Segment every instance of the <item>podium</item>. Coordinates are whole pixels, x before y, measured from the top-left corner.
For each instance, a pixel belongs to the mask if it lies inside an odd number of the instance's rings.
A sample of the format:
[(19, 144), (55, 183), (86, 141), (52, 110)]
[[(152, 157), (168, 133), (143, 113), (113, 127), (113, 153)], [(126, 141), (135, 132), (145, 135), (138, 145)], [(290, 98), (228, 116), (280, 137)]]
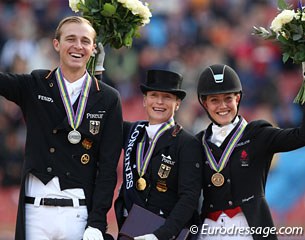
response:
[[(165, 219), (135, 204), (134, 204), (129, 212), (128, 216), (119, 232), (118, 240), (133, 240), (134, 237), (147, 234), (151, 234), (157, 229), (165, 223)], [(184, 228), (180, 233), (175, 239), (180, 240), (186, 240), (189, 234), (189, 229)]]

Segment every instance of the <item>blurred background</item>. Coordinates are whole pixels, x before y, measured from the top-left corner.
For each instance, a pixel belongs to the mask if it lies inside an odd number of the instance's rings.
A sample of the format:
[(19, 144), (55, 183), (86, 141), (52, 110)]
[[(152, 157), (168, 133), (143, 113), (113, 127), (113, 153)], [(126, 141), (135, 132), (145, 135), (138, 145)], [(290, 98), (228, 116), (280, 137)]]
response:
[[(139, 90), (139, 84), (145, 81), (146, 70), (152, 68), (161, 68), (180, 72), (184, 77), (183, 88), (187, 90), (187, 95), (175, 119), (188, 130), (195, 133), (206, 127), (210, 122), (197, 101), (196, 88), (197, 79), (203, 68), (214, 63), (226, 63), (235, 69), (241, 78), (244, 92), (240, 112), (248, 121), (256, 119), (266, 119), (276, 126), (283, 128), (298, 126), (302, 119), (302, 110), (293, 101), (302, 83), (302, 73), (301, 66), (290, 63), (283, 64), (281, 60), (281, 52), (277, 45), (252, 35), (253, 26), (269, 26), (277, 11), (277, 0), (149, 0), (153, 16), (150, 23), (142, 29), (140, 38), (135, 40), (131, 49), (112, 50), (106, 47), (105, 72), (103, 80), (119, 90), (122, 99), (124, 120), (144, 119), (141, 94)], [(69, 8), (68, 0), (0, 0), (0, 71), (19, 73), (28, 73), (37, 68), (53, 69), (57, 67), (58, 58), (52, 46), (53, 34), (58, 23), (63, 17), (74, 14)], [(19, 185), (22, 166), (26, 131), (20, 110), (16, 105), (1, 98), (0, 105), (0, 240), (13, 240), (19, 190)], [(267, 183), (266, 193), (276, 226), (303, 226), (305, 231), (305, 147), (292, 152), (277, 154), (274, 159)], [(113, 209), (109, 214), (109, 231), (115, 235), (117, 231)], [(121, 182), (121, 162), (118, 168), (119, 186)], [(305, 239), (305, 237), (286, 237), (282, 239)], [(297, 0), (287, 2), (297, 5)]]

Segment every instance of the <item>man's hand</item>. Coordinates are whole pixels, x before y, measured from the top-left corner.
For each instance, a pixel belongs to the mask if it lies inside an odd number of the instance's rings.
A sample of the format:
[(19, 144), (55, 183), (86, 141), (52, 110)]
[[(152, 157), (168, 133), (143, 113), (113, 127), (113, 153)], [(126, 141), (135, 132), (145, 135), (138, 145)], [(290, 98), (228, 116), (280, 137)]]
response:
[(101, 72), (105, 70), (104, 65), (103, 67), (104, 62), (105, 54), (104, 48), (101, 42), (99, 42), (97, 47), (98, 49), (97, 48), (98, 57), (96, 63), (95, 71), (97, 72)]
[(83, 240), (104, 240), (102, 233), (99, 229), (95, 228), (89, 226), (85, 231), (83, 236)]
[(134, 238), (134, 240), (158, 240), (158, 238), (153, 234), (147, 234), (145, 235), (139, 236)]

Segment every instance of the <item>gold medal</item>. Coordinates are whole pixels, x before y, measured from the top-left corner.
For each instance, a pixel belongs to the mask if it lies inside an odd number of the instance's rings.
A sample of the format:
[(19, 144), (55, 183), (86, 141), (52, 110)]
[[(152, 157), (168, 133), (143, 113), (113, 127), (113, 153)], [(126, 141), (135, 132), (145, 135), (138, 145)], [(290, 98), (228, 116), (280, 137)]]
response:
[(141, 191), (145, 190), (146, 186), (146, 180), (143, 178), (141, 177), (137, 180), (136, 185), (137, 190)]
[(221, 173), (217, 172), (218, 173), (214, 173), (211, 178), (211, 182), (212, 182), (214, 186), (219, 187), (223, 185), (224, 183), (224, 177)]
[(83, 154), (81, 157), (81, 163), (85, 165), (86, 164), (90, 161), (90, 157), (89, 154)]

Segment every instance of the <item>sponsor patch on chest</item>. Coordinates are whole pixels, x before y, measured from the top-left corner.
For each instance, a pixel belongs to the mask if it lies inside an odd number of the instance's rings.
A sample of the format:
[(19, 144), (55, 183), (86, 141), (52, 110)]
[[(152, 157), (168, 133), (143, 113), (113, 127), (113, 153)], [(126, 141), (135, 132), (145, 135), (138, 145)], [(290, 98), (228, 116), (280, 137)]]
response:
[(39, 100), (52, 103), (54, 102), (52, 98), (50, 97), (45, 96), (41, 95), (36, 96), (38, 97), (38, 101)]
[(166, 156), (163, 154), (161, 154), (162, 158), (161, 161), (165, 163), (173, 166), (175, 163), (175, 161), (172, 161), (172, 159), (170, 155)]

